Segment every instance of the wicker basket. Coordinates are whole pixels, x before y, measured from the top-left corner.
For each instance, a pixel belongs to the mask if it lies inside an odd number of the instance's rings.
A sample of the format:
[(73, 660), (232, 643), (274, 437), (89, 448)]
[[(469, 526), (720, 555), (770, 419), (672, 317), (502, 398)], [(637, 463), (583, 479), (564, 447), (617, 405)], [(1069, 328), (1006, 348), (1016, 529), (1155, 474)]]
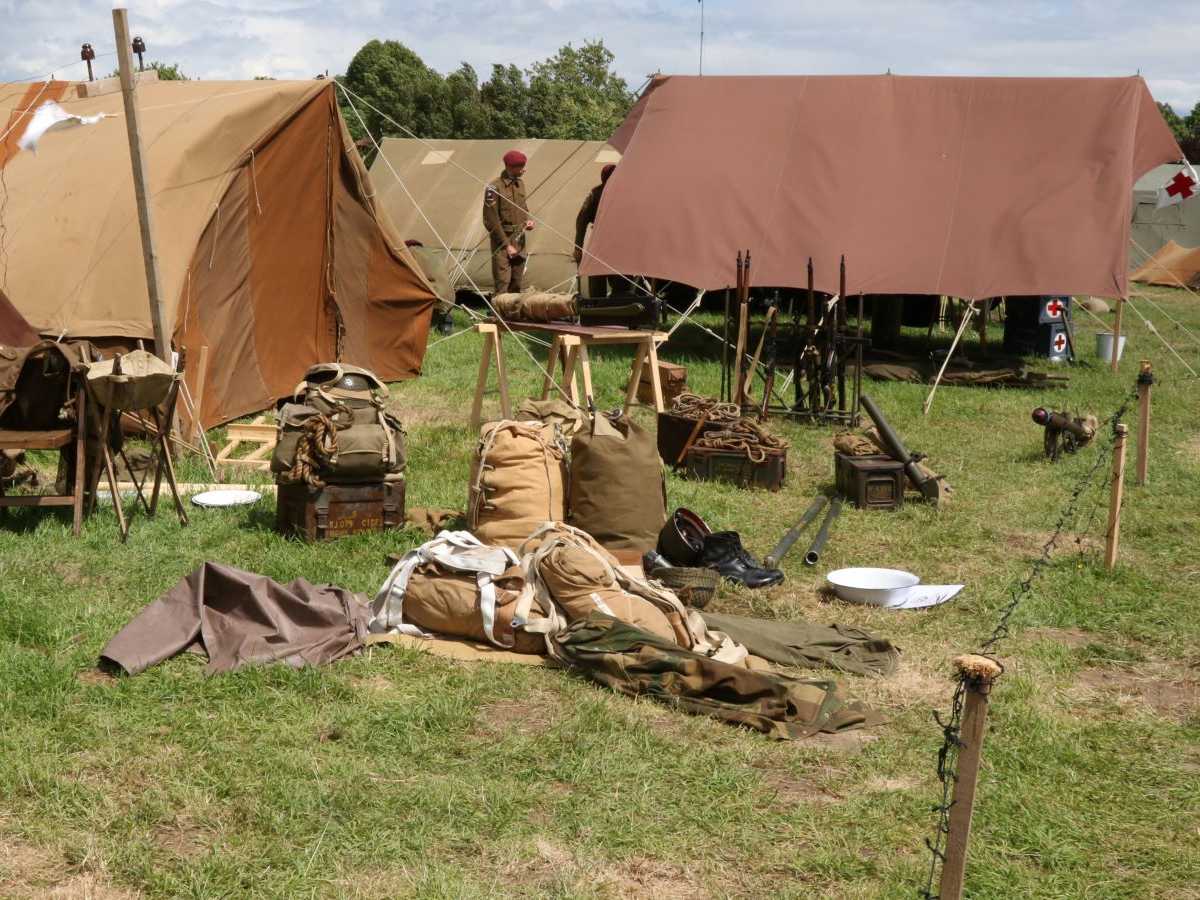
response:
[(649, 575), (654, 579), (659, 581), (678, 595), (679, 599), (687, 606), (697, 609), (703, 609), (716, 595), (720, 577), (716, 571), (707, 568), (670, 567), (656, 569)]

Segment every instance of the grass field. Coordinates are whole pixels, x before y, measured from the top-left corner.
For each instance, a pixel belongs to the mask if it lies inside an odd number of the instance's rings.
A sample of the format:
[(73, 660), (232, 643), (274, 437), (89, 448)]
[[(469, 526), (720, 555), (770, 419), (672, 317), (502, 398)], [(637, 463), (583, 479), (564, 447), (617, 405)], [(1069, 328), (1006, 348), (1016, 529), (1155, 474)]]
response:
[[(177, 658), (134, 678), (108, 679), (93, 669), (101, 646), (142, 607), (205, 560), (223, 561), (287, 581), (298, 576), (373, 593), (386, 574), (384, 555), (422, 542), (415, 530), (306, 547), (273, 534), (273, 500), (234, 510), (192, 511), (192, 526), (182, 531), (170, 514), (136, 519), (129, 544), (117, 543), (112, 509), (98, 513), (75, 541), (66, 518), (18, 510), (0, 528), (0, 896), (146, 897), (912, 897), (924, 883), (937, 787), (934, 762), (941, 738), (930, 712), (949, 706), (951, 657), (976, 647), (1049, 535), (1074, 483), (1100, 451), (1093, 447), (1054, 466), (1045, 461), (1030, 410), (1039, 404), (1107, 416), (1131, 390), (1140, 357), (1153, 359), (1157, 375), (1149, 485), (1127, 488), (1120, 565), (1110, 574), (1100, 564), (1106, 497), (1099, 482), (1085, 499), (1080, 524), (1014, 617), (1012, 637), (998, 648), (1007, 669), (994, 694), (967, 874), (969, 897), (1200, 897), (1200, 386), (1129, 311), (1129, 345), (1118, 376), (1094, 359), (1093, 320), (1076, 317), (1084, 359), (1060, 391), (942, 388), (928, 419), (919, 414), (924, 387), (866, 383), (894, 426), (956, 488), (952, 503), (939, 513), (915, 503), (894, 514), (845, 510), (819, 569), (805, 569), (800, 547), (785, 561), (786, 583), (762, 593), (725, 589), (714, 608), (768, 617), (856, 623), (885, 635), (904, 649), (900, 671), (885, 681), (842, 675), (847, 692), (887, 712), (890, 723), (868, 731), (789, 744), (618, 696), (564, 672), (491, 664), (458, 664), (390, 647), (322, 669), (265, 668), (206, 678), (199, 657)], [(409, 430), (409, 505), (462, 507), (473, 440), (465, 425), (480, 345), (468, 334), (431, 347), (422, 378), (393, 388)], [(670, 478), (670, 502), (695, 508), (713, 525), (740, 530), (750, 548), (764, 555), (817, 491), (830, 488), (832, 428), (779, 425), (791, 443), (787, 488), (776, 495)], [(963, 582), (967, 589), (949, 605), (922, 612), (892, 612), (842, 604), (819, 593), (825, 571), (844, 565), (897, 566), (916, 572), (928, 583)], [(687, 366), (694, 390), (716, 394), (718, 345), (685, 325), (663, 355)], [(594, 361), (600, 398), (615, 402), (629, 358), (611, 350)], [(1200, 336), (1200, 303), (1179, 290), (1152, 294), (1163, 309)], [(1200, 369), (1200, 345), (1140, 301), (1190, 365)], [(515, 398), (533, 392), (534, 365), (509, 346)], [(196, 461), (184, 461), (185, 477), (207, 481)]]

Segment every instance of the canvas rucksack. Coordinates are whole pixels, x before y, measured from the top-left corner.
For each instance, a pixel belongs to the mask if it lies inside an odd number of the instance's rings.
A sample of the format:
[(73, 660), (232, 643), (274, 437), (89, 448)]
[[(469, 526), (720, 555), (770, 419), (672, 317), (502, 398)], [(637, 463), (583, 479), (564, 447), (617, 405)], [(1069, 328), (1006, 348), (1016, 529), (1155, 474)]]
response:
[(365, 482), (400, 476), (405, 466), (404, 432), (400, 421), (384, 408), (388, 394), (385, 385), (369, 370), (337, 363), (325, 363), (311, 367), (293, 393), (293, 402), (284, 405), (277, 414), (278, 434), (270, 468), (283, 481), (303, 481), (318, 486), (325, 481), (341, 483)]
[(552, 424), (505, 420), (483, 425), (472, 469), (469, 491), (467, 521), (469, 530), (486, 543), (515, 548), (535, 530), (548, 521), (562, 521), (565, 514), (565, 448), (557, 428)]
[(545, 634), (557, 630), (560, 625), (553, 605), (540, 601), (511, 549), (486, 546), (468, 532), (441, 531), (436, 538), (405, 554), (392, 570), (374, 600), (370, 630), (375, 633), (392, 632), (427, 638), (431, 632), (474, 640), (521, 653), (546, 653)]
[(654, 435), (625, 416), (596, 415), (590, 424), (573, 437), (571, 446), (569, 523), (585, 531), (609, 549), (644, 551), (654, 547), (667, 516), (665, 476)]
[(721, 633), (708, 629), (699, 613), (685, 607), (676, 595), (660, 583), (640, 578), (621, 567), (615, 558), (586, 533), (569, 525), (548, 523), (530, 536), (521, 547), (520, 552), (527, 579), (535, 588), (544, 605), (555, 603), (568, 623), (584, 618), (595, 611), (618, 618), (690, 650), (731, 663), (741, 663), (748, 655), (746, 649)]

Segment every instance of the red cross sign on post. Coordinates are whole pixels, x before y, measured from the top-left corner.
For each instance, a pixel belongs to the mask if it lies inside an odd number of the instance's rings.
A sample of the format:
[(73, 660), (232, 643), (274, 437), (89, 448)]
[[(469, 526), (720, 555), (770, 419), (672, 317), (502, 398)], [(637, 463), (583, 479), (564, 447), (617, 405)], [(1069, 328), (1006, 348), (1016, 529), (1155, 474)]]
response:
[(1049, 318), (1057, 319), (1061, 317), (1065, 308), (1060, 299), (1056, 297), (1051, 299), (1046, 305), (1046, 313)]
[(1065, 351), (1067, 344), (1067, 340), (1064, 333), (1060, 332), (1054, 336), (1052, 343), (1053, 350), (1057, 353), (1062, 353)]

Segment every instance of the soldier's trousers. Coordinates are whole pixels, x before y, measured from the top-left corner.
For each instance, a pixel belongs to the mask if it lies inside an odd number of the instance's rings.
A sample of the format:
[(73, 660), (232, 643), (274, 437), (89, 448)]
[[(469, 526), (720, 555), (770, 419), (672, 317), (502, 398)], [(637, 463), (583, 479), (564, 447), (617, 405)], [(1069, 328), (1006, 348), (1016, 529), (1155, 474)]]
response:
[(525, 257), (519, 257), (515, 260), (511, 260), (508, 256), (504, 245), (493, 246), (491, 255), (493, 284), (493, 294), (508, 293), (516, 293), (522, 291), (522, 282), (525, 266)]

